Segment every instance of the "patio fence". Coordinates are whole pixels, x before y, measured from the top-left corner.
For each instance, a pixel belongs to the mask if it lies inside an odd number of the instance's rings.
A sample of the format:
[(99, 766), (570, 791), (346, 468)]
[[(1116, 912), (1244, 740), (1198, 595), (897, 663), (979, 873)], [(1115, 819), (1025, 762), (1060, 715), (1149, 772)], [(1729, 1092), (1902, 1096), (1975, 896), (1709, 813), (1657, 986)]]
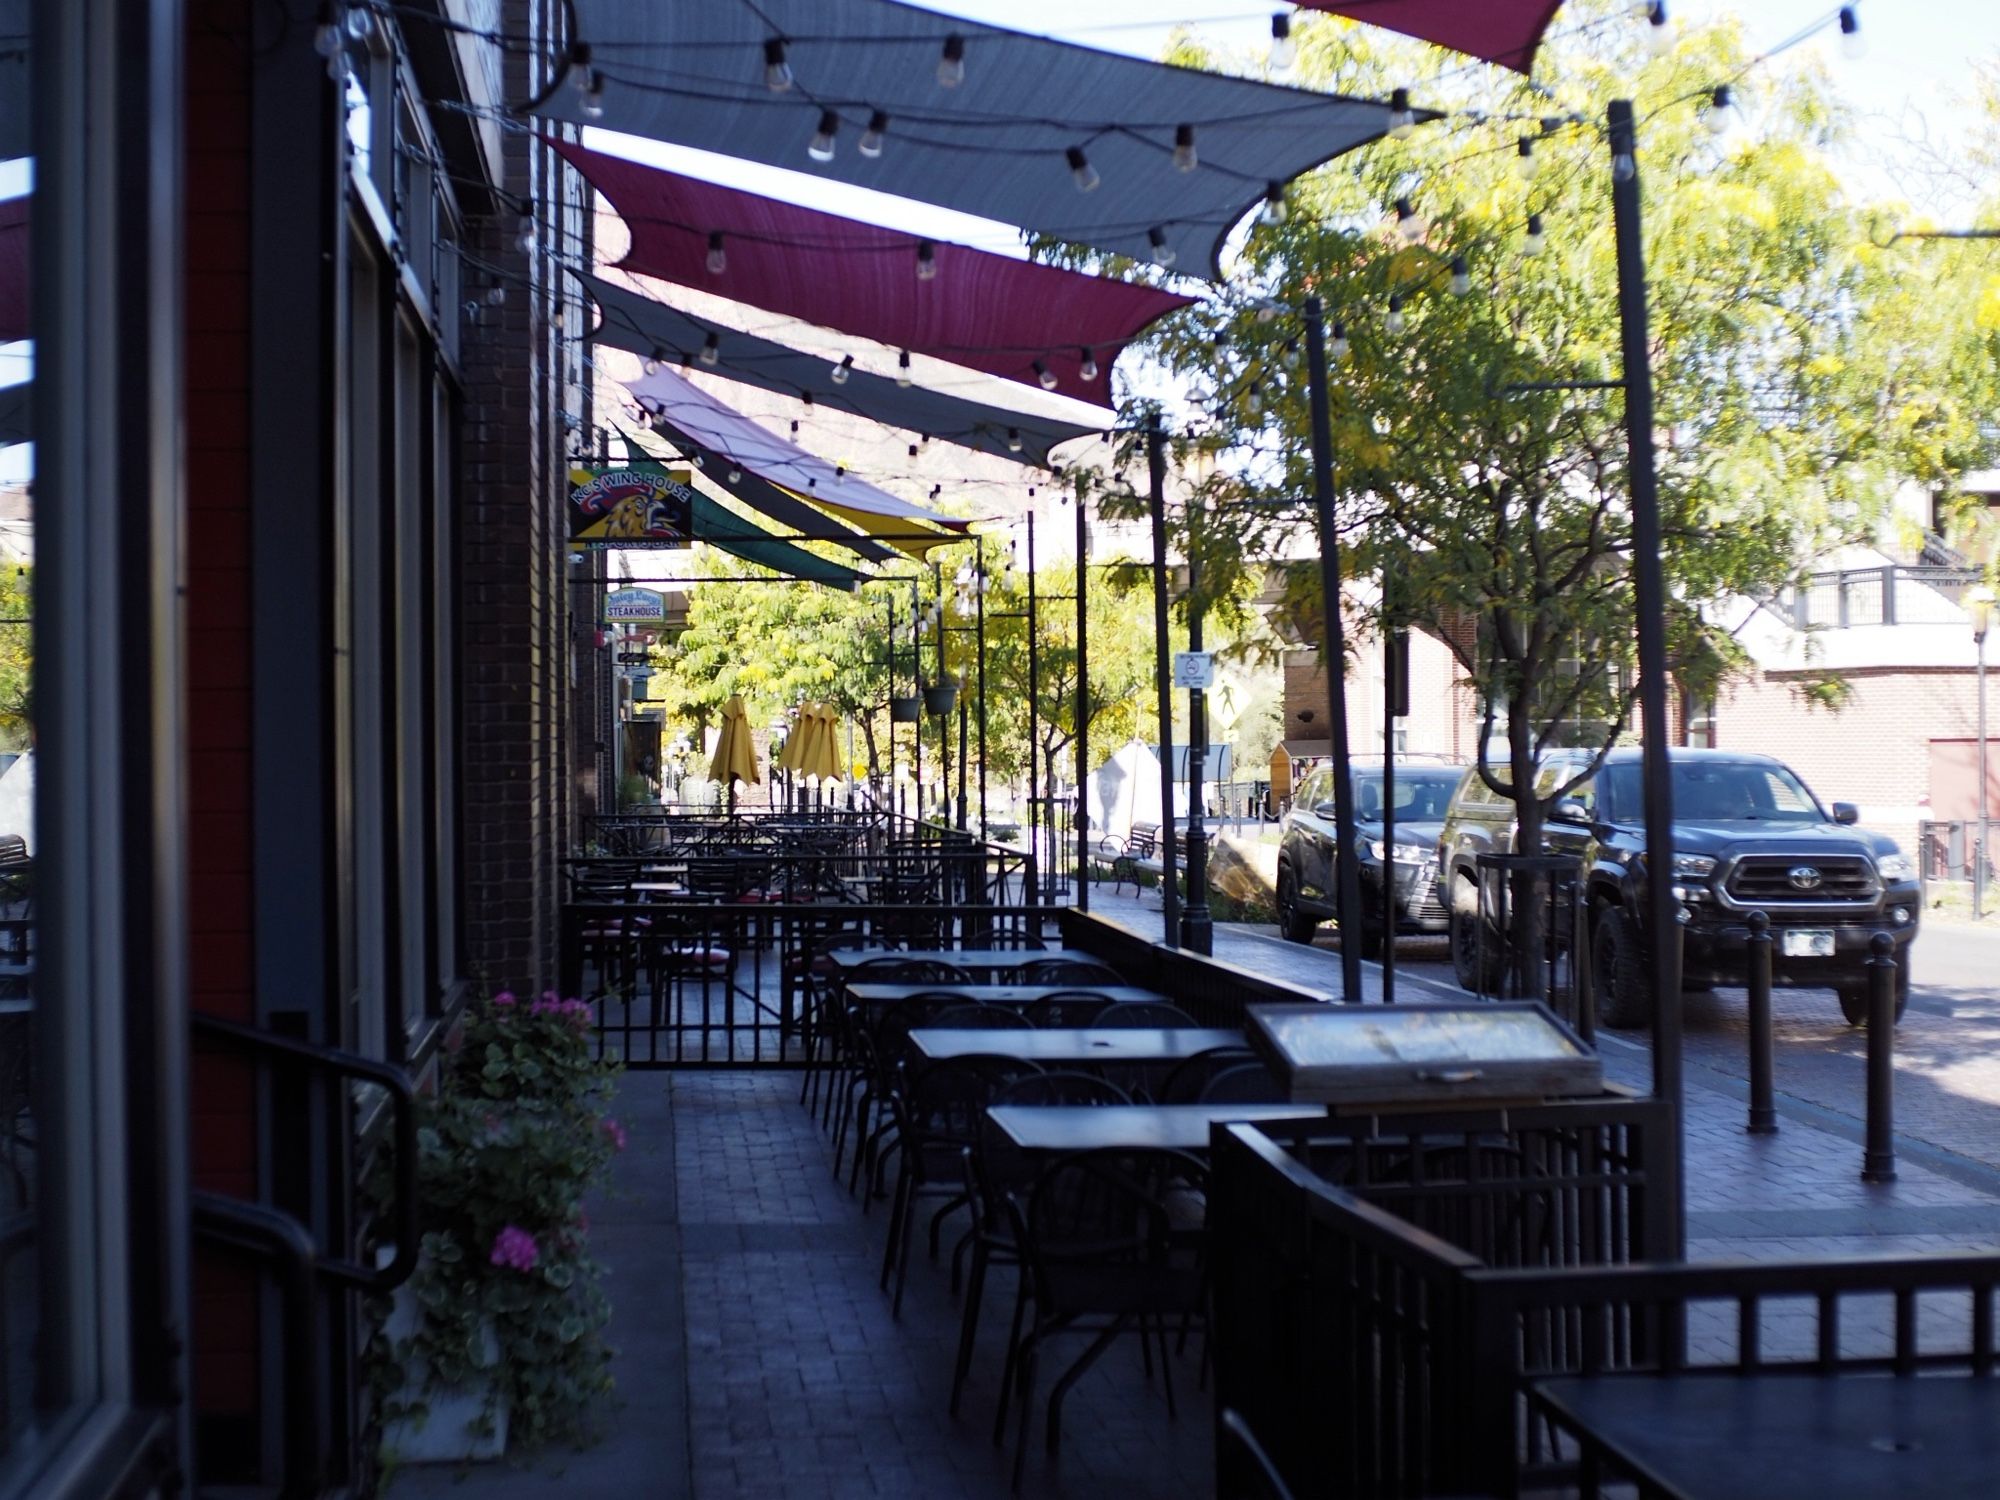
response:
[[(1577, 1446), (1531, 1398), (1532, 1383), (1555, 1375), (1682, 1370), (1994, 1375), (1994, 1293), (2000, 1285), (2000, 1256), (1855, 1259), (1786, 1264), (1659, 1264), (1644, 1200), (1665, 1186), (1640, 1149), (1650, 1136), (1664, 1148), (1663, 1117), (1650, 1100), (1578, 1106), (1611, 1112), (1597, 1124), (1562, 1125), (1558, 1105), (1450, 1127), (1399, 1120), (1372, 1120), (1367, 1141), (1329, 1139), (1322, 1124), (1217, 1127), (1209, 1220), (1213, 1227), (1217, 1406), (1242, 1412), (1296, 1495), (1401, 1496), (1574, 1492)], [(1240, 1489), (1234, 1450), (1219, 1444), (1221, 1492)], [(1370, 1156), (1398, 1179), (1392, 1184), (1353, 1170)], [(1501, 1173), (1474, 1184), (1480, 1158)], [(1402, 1138), (1406, 1166), (1397, 1169), (1393, 1136)], [(1434, 1180), (1414, 1180), (1426, 1162)]]

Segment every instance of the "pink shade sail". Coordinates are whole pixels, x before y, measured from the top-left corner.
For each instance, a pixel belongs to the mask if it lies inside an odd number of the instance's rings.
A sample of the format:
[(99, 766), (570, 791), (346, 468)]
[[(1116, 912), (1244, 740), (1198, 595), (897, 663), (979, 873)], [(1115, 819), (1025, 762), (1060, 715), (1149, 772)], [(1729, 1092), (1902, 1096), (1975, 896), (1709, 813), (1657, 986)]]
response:
[(1392, 30), (1528, 75), (1543, 36), (1563, 0), (1294, 0), (1302, 8), (1343, 16), (1361, 23)]
[[(1156, 320), (1193, 300), (1155, 288), (1086, 274), (873, 226), (560, 142), (551, 142), (620, 213), (631, 230), (631, 247), (618, 268), (719, 295), (816, 325), (1028, 384), (1039, 384), (1045, 368), (1065, 395), (1109, 406), (1111, 366), (1128, 342)], [(719, 234), (725, 255), (723, 272), (708, 271), (712, 237)], [(919, 255), (928, 255), (935, 274), (919, 278)], [(1091, 379), (1082, 374), (1086, 356), (1097, 366)]]
[(29, 338), (29, 294), (28, 277), (30, 233), (28, 215), (29, 198), (25, 196), (0, 202), (0, 344)]

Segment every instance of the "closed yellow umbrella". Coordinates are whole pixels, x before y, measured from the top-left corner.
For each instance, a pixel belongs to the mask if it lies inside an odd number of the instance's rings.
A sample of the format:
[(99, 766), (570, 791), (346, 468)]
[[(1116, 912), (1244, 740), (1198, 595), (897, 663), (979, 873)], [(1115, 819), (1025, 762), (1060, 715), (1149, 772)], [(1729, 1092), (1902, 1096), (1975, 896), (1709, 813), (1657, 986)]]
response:
[(803, 747), (806, 721), (802, 709), (787, 735), (780, 751), (773, 763), (775, 769), (794, 771), (798, 769), (800, 752)]
[(722, 725), (711, 767), (710, 779), (732, 785), (736, 780), (758, 785), (759, 777), (746, 709), (740, 696), (732, 695), (724, 705)]
[(819, 710), (820, 731), (812, 747), (816, 757), (811, 769), (824, 780), (842, 779), (844, 775), (840, 750), (840, 723), (836, 711), (822, 704)]

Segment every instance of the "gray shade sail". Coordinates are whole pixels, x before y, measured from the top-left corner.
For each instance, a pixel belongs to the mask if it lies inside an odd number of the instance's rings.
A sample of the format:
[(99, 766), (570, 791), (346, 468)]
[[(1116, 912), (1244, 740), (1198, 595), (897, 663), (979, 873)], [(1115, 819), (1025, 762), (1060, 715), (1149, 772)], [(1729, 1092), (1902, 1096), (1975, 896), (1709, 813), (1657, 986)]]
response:
[[(1101, 430), (972, 401), (855, 369), (841, 385), (833, 383), (829, 360), (704, 320), (595, 276), (582, 279), (602, 312), (602, 325), (593, 336), (598, 342), (645, 356), (664, 353), (667, 362), (698, 359), (711, 335), (717, 339), (717, 358), (710, 372), (736, 381), (797, 398), (809, 394), (815, 403), (909, 431), (1033, 465), (1046, 466), (1052, 447)], [(1009, 445), (1018, 438), (1019, 452)]]
[[(1387, 105), (1160, 64), (974, 23), (885, 0), (728, 0), (672, 4), (654, 0), (573, 0), (578, 36), (598, 78), (601, 116), (584, 115), (585, 94), (565, 83), (540, 108), (551, 117), (797, 170), (982, 216), (1142, 260), (1151, 257), (1155, 230), (1184, 271), (1217, 275), (1227, 231), (1265, 197), (1267, 189), (1385, 133)], [(963, 81), (953, 88), (940, 84), (940, 60), (951, 37), (962, 42)], [(793, 82), (780, 92), (767, 86), (768, 46), (778, 40)], [(814, 161), (807, 149), (827, 111), (834, 116), (831, 160)], [(879, 155), (863, 155), (858, 143), (876, 114), (884, 115)], [(1176, 166), (1176, 142), (1184, 128), (1192, 132), (1193, 169)], [(1079, 191), (1071, 152), (1080, 152), (1097, 185)]]

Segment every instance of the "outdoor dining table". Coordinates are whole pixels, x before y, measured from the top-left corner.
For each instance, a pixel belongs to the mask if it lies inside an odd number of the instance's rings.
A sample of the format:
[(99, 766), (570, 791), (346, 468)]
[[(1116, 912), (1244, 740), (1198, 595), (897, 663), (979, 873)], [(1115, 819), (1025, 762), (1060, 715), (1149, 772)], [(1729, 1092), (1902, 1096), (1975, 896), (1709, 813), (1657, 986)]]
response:
[(1086, 951), (1065, 949), (951, 949), (907, 950), (869, 948), (831, 950), (826, 956), (831, 963), (843, 970), (856, 967), (871, 960), (889, 958), (908, 963), (927, 962), (949, 964), (966, 971), (1014, 970), (1033, 963), (1073, 963), (1103, 966), (1103, 960)]
[(1690, 1500), (1874, 1500), (1895, 1494), (1937, 1500), (1992, 1496), (2000, 1485), (2000, 1381), (1959, 1374), (1917, 1379), (1882, 1376), (1681, 1372), (1549, 1379), (1534, 1386), (1534, 1399), (1584, 1440), (1586, 1475), (1605, 1458), (1638, 1479), (1641, 1496)]
[(1003, 1057), (1054, 1067), (1106, 1064), (1174, 1063), (1218, 1048), (1242, 1048), (1245, 1039), (1239, 1030), (1206, 1028), (1094, 1027), (996, 1029), (918, 1027), (909, 1032), (910, 1047), (921, 1057), (934, 1062), (969, 1056)]
[(1218, 1122), (1313, 1119), (1324, 1116), (1324, 1107), (1279, 1103), (1194, 1103), (1190, 1104), (1077, 1106), (1051, 1105), (996, 1105), (987, 1110), (988, 1120), (1022, 1152), (1064, 1153), (1096, 1149), (1160, 1149), (1206, 1152), (1212, 1125)]
[(985, 985), (928, 984), (900, 981), (891, 983), (862, 981), (848, 984), (844, 989), (852, 1002), (872, 1009), (885, 1007), (918, 994), (950, 996), (968, 1003), (995, 1004), (1022, 1009), (1052, 995), (1074, 995), (1082, 992), (1103, 997), (1115, 1003), (1168, 1002), (1169, 997), (1157, 991), (1126, 985)]

